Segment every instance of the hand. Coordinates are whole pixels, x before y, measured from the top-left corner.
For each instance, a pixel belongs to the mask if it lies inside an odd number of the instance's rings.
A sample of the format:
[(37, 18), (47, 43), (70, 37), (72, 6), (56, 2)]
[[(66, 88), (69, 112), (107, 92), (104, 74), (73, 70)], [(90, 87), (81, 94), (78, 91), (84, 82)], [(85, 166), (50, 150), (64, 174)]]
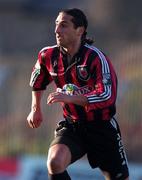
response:
[(64, 93), (58, 92), (52, 92), (54, 93), (50, 93), (47, 99), (47, 104), (57, 103), (58, 102), (67, 103), (71, 103), (76, 104), (81, 106), (85, 106), (88, 102), (87, 98), (85, 96), (81, 95), (68, 95)]
[(41, 111), (37, 111), (31, 110), (31, 111), (28, 116), (27, 119), (28, 123), (31, 128), (38, 128), (40, 125), (42, 121), (42, 115)]
[(70, 103), (74, 103), (72, 101), (72, 97), (73, 96), (69, 95), (59, 92), (52, 92), (54, 93), (50, 93), (47, 99), (47, 104), (50, 104), (59, 102)]

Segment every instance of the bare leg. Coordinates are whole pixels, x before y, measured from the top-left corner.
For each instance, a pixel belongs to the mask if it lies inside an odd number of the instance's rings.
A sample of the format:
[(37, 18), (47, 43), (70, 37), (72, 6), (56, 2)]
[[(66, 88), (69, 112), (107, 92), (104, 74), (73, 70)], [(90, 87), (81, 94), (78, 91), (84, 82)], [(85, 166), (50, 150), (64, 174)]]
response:
[(66, 145), (62, 144), (57, 144), (52, 146), (51, 146), (49, 150), (47, 162), (48, 173), (51, 174), (56, 174), (64, 172), (69, 164), (70, 164), (71, 160), (71, 153), (69, 149)]

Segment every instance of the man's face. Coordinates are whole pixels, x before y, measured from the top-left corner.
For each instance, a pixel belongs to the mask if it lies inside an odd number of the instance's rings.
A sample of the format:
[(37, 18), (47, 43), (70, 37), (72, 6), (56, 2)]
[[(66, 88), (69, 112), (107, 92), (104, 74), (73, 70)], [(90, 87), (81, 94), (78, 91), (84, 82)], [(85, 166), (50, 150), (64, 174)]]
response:
[(65, 13), (59, 13), (59, 14), (55, 22), (56, 26), (55, 25), (55, 30), (57, 45), (62, 46), (65, 48), (69, 48), (69, 47), (74, 45), (78, 40), (78, 38), (81, 38), (81, 33), (79, 29), (80, 29), (80, 27), (76, 28), (74, 26), (73, 22), (71, 21), (73, 17)]

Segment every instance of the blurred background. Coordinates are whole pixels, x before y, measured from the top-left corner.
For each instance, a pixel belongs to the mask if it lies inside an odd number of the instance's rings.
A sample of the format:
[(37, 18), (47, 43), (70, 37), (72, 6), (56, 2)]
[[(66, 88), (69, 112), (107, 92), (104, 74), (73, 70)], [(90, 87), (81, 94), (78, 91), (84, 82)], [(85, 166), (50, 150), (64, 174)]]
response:
[[(12, 175), (16, 180), (16, 173), (20, 171), (18, 167), (26, 167), (22, 164), (28, 164), (33, 161), (35, 166), (35, 159), (39, 165), (42, 160), (38, 162), (37, 157), (44, 157), (45, 164), (43, 165), (46, 170), (46, 158), (49, 144), (54, 135), (54, 129), (56, 124), (62, 117), (62, 111), (59, 105), (46, 106), (46, 101), (47, 95), (55, 87), (52, 83), (48, 88), (42, 102), (44, 118), (44, 122), (39, 129), (30, 129), (27, 124), (26, 117), (30, 111), (31, 101), (31, 89), (29, 86), (29, 82), (32, 68), (36, 60), (39, 50), (46, 46), (55, 44), (54, 29), (54, 25), (55, 19), (61, 9), (74, 7), (81, 8), (87, 15), (89, 24), (88, 31), (88, 36), (93, 37), (95, 41), (94, 45), (106, 53), (111, 59), (117, 73), (119, 81), (117, 105), (117, 118), (122, 130), (123, 141), (128, 157), (129, 163), (140, 165), (142, 162), (142, 112), (141, 108), (142, 102), (142, 95), (141, 91), (142, 85), (142, 33), (142, 22), (141, 24), (142, 13), (141, 9), (142, 3), (140, 0), (127, 0), (123, 1), (115, 0), (76, 0), (68, 1), (64, 0), (60, 1), (54, 0), (0, 0), (0, 172), (4, 176), (0, 180), (8, 178), (12, 180)], [(35, 179), (25, 178), (27, 180), (42, 180), (36, 176)], [(40, 169), (38, 169), (37, 174), (40, 174)], [(31, 160), (29, 163), (27, 156)], [(23, 180), (19, 177), (17, 180)], [(132, 180), (136, 180), (136, 176)]]

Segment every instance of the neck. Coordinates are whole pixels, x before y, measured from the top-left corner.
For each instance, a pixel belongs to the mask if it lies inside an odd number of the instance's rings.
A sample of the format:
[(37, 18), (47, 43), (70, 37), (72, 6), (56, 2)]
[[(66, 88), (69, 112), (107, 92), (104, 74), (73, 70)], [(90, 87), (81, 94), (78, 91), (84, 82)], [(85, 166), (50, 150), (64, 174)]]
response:
[(77, 53), (80, 47), (81, 43), (79, 40), (78, 44), (76, 41), (75, 44), (71, 45), (68, 47), (67, 48), (63, 47), (65, 51), (69, 54), (71, 58)]

